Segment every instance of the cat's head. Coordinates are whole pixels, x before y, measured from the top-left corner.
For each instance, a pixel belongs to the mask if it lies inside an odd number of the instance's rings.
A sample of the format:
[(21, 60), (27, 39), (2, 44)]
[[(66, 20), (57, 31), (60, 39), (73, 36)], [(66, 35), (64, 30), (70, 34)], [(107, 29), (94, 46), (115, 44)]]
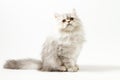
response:
[(60, 31), (67, 32), (72, 32), (78, 30), (80, 27), (80, 21), (75, 11), (75, 9), (72, 9), (74, 10), (70, 13), (60, 14), (55, 14), (55, 19), (56, 17), (58, 24), (59, 22), (59, 27)]

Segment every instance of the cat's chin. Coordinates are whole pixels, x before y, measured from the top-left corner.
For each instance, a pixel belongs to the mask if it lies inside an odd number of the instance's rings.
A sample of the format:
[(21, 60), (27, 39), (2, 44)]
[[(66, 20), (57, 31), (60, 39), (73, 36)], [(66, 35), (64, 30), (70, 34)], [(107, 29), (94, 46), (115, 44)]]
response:
[(72, 24), (67, 24), (66, 28), (67, 27), (72, 26)]
[[(66, 32), (64, 33), (68, 32), (66, 33), (70, 32), (74, 32), (72, 31), (74, 30), (72, 26), (67, 26), (66, 28), (62, 28), (61, 31), (62, 32)], [(68, 27), (69, 27), (69, 28), (68, 29)]]

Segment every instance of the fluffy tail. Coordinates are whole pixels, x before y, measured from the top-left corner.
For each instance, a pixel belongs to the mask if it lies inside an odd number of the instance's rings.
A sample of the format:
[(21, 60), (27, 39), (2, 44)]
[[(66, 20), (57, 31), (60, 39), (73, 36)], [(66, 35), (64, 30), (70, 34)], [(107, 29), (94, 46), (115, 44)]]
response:
[(20, 60), (9, 60), (5, 63), (4, 68), (9, 69), (40, 69), (41, 67), (41, 63), (42, 65), (41, 61), (32, 59), (22, 59)]

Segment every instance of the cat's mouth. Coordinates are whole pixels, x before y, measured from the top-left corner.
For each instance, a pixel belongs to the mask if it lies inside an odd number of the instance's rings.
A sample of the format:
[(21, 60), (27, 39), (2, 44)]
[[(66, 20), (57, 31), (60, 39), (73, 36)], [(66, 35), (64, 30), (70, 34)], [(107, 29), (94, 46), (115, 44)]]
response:
[(72, 26), (72, 24), (68, 23), (67, 26)]

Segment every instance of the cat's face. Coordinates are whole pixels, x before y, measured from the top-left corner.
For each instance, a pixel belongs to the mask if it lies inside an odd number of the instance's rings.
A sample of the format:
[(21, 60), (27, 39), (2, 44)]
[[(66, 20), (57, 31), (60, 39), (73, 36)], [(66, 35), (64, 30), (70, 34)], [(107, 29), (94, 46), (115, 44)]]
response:
[(60, 30), (65, 31), (69, 31), (67, 32), (72, 31), (79, 27), (80, 23), (80, 21), (75, 12), (74, 10), (73, 12), (65, 14), (59, 15), (58, 14), (56, 15), (55, 16), (60, 26), (59, 27)]

